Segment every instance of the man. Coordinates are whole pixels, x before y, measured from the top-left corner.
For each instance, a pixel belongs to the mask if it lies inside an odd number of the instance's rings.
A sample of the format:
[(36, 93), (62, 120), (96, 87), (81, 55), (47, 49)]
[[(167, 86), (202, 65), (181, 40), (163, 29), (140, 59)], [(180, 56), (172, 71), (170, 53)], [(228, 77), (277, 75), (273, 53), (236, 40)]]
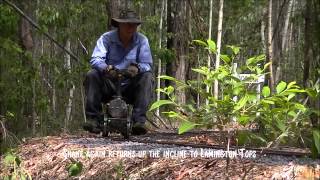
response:
[(133, 119), (132, 134), (137, 135), (145, 134), (147, 131), (145, 127), (146, 117), (146, 113), (151, 99), (152, 75), (151, 71), (152, 63), (152, 58), (148, 40), (145, 36), (137, 32), (137, 26), (141, 24), (142, 22), (133, 11), (129, 10), (121, 11), (119, 18), (112, 18), (111, 24), (118, 29), (104, 33), (97, 41), (97, 43), (94, 49), (90, 63), (93, 69), (87, 73), (85, 83), (84, 82), (87, 100), (86, 103), (86, 110), (87, 122), (83, 128), (88, 131), (94, 133), (100, 133), (99, 121), (103, 121), (102, 108), (102, 102), (105, 103), (116, 93), (107, 84), (108, 80), (112, 81), (116, 74), (116, 70), (127, 70), (130, 74), (132, 78), (127, 79), (122, 82), (121, 89), (122, 94), (133, 106), (132, 121)]

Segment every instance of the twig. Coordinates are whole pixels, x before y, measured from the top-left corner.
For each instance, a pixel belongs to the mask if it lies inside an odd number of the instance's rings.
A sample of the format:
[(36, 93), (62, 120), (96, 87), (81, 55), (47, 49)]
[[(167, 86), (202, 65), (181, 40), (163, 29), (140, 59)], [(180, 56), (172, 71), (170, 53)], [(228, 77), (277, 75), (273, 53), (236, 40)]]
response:
[(165, 123), (163, 119), (154, 112), (153, 111), (153, 115), (164, 125), (166, 129), (170, 129)]
[(3, 139), (6, 140), (7, 135), (7, 131), (4, 124), (4, 119), (5, 121), (4, 117), (0, 116), (1, 119), (0, 120), (1, 127), (0, 132), (3, 132)]
[(150, 121), (147, 117), (147, 121), (153, 126), (158, 129), (159, 129), (158, 125), (151, 120)]

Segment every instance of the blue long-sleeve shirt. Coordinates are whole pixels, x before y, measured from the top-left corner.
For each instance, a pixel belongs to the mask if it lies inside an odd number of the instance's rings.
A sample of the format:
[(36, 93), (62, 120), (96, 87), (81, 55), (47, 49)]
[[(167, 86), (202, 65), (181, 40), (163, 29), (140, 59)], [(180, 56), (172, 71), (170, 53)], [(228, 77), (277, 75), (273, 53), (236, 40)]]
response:
[(137, 64), (140, 72), (145, 72), (151, 70), (152, 62), (153, 62), (150, 48), (148, 40), (145, 36), (137, 32), (134, 34), (132, 43), (130, 44), (128, 48), (124, 48), (119, 38), (117, 30), (113, 30), (105, 33), (98, 39), (91, 58), (90, 63), (93, 68), (102, 71), (109, 65), (114, 65), (118, 69), (125, 69), (132, 63)]

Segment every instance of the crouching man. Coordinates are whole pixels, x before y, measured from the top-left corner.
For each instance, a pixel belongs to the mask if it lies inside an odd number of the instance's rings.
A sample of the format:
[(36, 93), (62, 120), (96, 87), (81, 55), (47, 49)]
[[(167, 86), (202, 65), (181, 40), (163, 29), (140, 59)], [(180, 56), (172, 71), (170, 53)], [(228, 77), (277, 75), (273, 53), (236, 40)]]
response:
[(92, 67), (92, 70), (88, 72), (84, 83), (86, 95), (86, 113), (87, 121), (82, 128), (92, 133), (100, 133), (101, 129), (99, 125), (101, 120), (103, 122), (102, 103), (108, 102), (116, 92), (106, 83), (106, 79), (113, 80), (116, 74), (116, 70), (127, 70), (130, 74), (132, 78), (125, 79), (121, 84), (121, 91), (123, 96), (129, 103), (133, 105), (132, 119), (133, 123), (132, 130), (132, 135), (139, 135), (144, 134), (148, 131), (145, 126), (146, 118), (146, 113), (150, 102), (152, 90), (152, 76), (151, 69), (153, 61), (148, 40), (143, 34), (137, 32), (137, 28), (142, 22), (133, 11), (129, 10), (121, 11), (119, 18), (112, 18), (111, 24), (117, 29), (105, 33), (98, 39), (92, 55), (90, 63)]

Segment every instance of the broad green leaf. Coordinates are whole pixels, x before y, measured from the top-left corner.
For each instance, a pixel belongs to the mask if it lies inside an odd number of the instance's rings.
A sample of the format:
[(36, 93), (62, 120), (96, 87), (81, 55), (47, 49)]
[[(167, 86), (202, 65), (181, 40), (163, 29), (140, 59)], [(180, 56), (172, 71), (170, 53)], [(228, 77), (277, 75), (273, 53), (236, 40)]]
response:
[(239, 102), (237, 102), (235, 107), (234, 108), (235, 111), (241, 109), (244, 105), (245, 107), (245, 103), (246, 104), (248, 100), (248, 96), (246, 95), (240, 99)]
[(275, 104), (275, 102), (270, 100), (264, 99), (262, 99), (261, 102), (269, 104)]
[(294, 97), (295, 97), (296, 94), (294, 93), (290, 93), (288, 96), (287, 101), (289, 101)]
[(208, 73), (206, 70), (202, 69), (191, 69), (194, 71), (204, 75), (207, 75)]
[(289, 89), (284, 92), (295, 93), (302, 93), (307, 92), (305, 90), (301, 89)]
[(233, 95), (239, 95), (242, 89), (241, 87), (237, 87), (233, 88)]
[(12, 113), (13, 112), (8, 111), (6, 112), (6, 116), (12, 118), (16, 116)]
[(160, 75), (162, 76), (158, 76), (158, 78), (168, 80), (175, 81), (178, 80), (173, 77), (165, 75)]
[(184, 123), (183, 121), (179, 127), (178, 134), (181, 134), (188, 131), (193, 129), (196, 125), (195, 123), (188, 121), (184, 121)]
[(10, 153), (6, 155), (5, 156), (5, 157), (3, 161), (6, 166), (10, 166), (10, 165), (14, 164), (15, 160), (16, 157), (12, 154)]
[(294, 81), (290, 82), (287, 86), (287, 89), (289, 89), (294, 85), (296, 84), (296, 81)]
[(292, 117), (294, 117), (298, 114), (293, 111), (290, 111), (289, 113), (288, 111), (288, 115)]
[(285, 90), (285, 89), (287, 85), (287, 83), (282, 81), (277, 85), (276, 90), (278, 94)]
[(313, 89), (309, 88), (307, 90), (306, 88), (306, 93), (312, 98), (316, 98), (317, 96), (317, 91)]
[(175, 103), (169, 100), (158, 100), (160, 101), (155, 101), (157, 102), (153, 103), (149, 110), (150, 111), (154, 110), (154, 109), (158, 108), (163, 105), (173, 104)]
[(313, 139), (318, 152), (320, 155), (320, 130), (318, 129), (314, 129), (313, 132)]
[(241, 116), (237, 118), (239, 123), (244, 126), (247, 125), (247, 124), (250, 120), (250, 116)]
[(203, 42), (205, 41), (199, 40), (193, 40), (193, 42), (197, 43), (197, 44), (202, 46), (207, 47), (207, 43)]
[(224, 63), (229, 64), (231, 61), (230, 57), (227, 55), (221, 54), (220, 57), (224, 62)]
[(280, 132), (285, 132), (286, 128), (285, 124), (279, 119), (276, 119), (276, 126), (282, 131)]
[(264, 86), (262, 90), (262, 93), (263, 97), (269, 97), (270, 95), (270, 88), (268, 86)]
[(163, 76), (159, 76), (158, 78), (168, 80), (174, 81), (174, 82), (178, 84), (176, 85), (183, 86), (183, 87), (186, 86), (188, 85), (184, 83), (185, 82), (180, 81), (173, 77), (165, 75), (161, 75)]
[(174, 89), (174, 87), (172, 86), (168, 86), (166, 90), (167, 93), (169, 94), (173, 93)]
[(209, 39), (207, 41), (210, 51), (215, 53), (216, 51), (216, 46), (215, 42)]
[(306, 110), (306, 108), (303, 104), (297, 103), (294, 104), (295, 108), (296, 108), (302, 111), (303, 112), (307, 111)]
[(240, 47), (229, 45), (226, 46), (230, 48), (231, 48), (235, 56), (236, 55), (239, 53), (240, 49)]
[(78, 162), (70, 164), (68, 168), (68, 172), (69, 176), (76, 176), (81, 173), (82, 169), (83, 166), (81, 162)]
[(259, 62), (265, 60), (265, 55), (259, 55), (257, 56), (256, 56), (249, 58), (246, 62), (247, 65), (255, 65)]

